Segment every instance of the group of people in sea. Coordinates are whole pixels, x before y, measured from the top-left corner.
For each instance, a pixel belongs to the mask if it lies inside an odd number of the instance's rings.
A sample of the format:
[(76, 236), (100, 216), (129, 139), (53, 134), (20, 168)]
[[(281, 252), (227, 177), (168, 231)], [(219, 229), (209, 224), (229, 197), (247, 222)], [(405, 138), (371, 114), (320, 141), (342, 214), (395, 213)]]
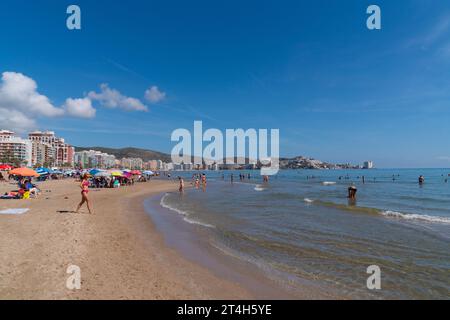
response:
[[(354, 183), (352, 183), (348, 189), (348, 194), (347, 198), (354, 201), (356, 198), (357, 189)], [(425, 181), (425, 176), (421, 174), (418, 178), (418, 183), (420, 186), (424, 185)], [(364, 185), (366, 181), (366, 178), (363, 174), (362, 176), (357, 176), (356, 178), (357, 180), (361, 180)], [(351, 178), (348, 174), (347, 175), (338, 177), (339, 180), (350, 180)], [(392, 181), (394, 182), (399, 179), (400, 175), (401, 174), (393, 174), (392, 177)], [(313, 175), (309, 176), (309, 175), (305, 177), (307, 178), (305, 179), (310, 180), (316, 179), (317, 178)], [(443, 181), (445, 182), (443, 183), (448, 183), (448, 179), (446, 176)], [(373, 176), (373, 181), (375, 182), (377, 178)], [(443, 173), (441, 177), (444, 177)], [(448, 177), (450, 177), (450, 174), (448, 174)]]
[[(204, 192), (206, 190), (207, 182), (207, 178), (205, 173), (193, 173), (192, 176), (191, 181), (192, 179), (191, 185), (193, 185), (196, 189), (200, 189), (200, 186)], [(183, 177), (179, 176), (178, 177), (179, 186), (179, 190), (182, 194), (183, 193), (185, 189), (185, 182)], [(244, 181), (246, 180), (250, 181), (252, 178), (250, 173), (244, 174), (246, 173), (239, 173), (239, 179), (240, 181)], [(264, 183), (269, 183), (269, 176), (267, 175), (263, 175), (262, 178)], [(230, 182), (234, 184), (234, 175), (232, 172), (230, 175)], [(225, 174), (222, 174), (221, 177), (222, 181), (225, 181)]]
[[(200, 189), (200, 185), (202, 188), (204, 192), (206, 190), (207, 182), (207, 177), (205, 173), (193, 173), (191, 181), (192, 179), (191, 185), (193, 185), (196, 189)], [(185, 189), (185, 185), (184, 178), (180, 176), (178, 176), (179, 186), (179, 190), (182, 194), (183, 193)]]

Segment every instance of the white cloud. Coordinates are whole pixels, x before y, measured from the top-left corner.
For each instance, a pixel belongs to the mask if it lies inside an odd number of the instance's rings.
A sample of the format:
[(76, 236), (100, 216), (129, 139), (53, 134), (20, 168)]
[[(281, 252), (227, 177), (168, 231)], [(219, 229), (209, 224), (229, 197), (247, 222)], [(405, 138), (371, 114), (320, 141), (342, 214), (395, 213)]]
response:
[(60, 116), (64, 114), (64, 110), (53, 106), (48, 98), (37, 91), (37, 85), (34, 80), (20, 73), (12, 72), (4, 72), (2, 75), (2, 81), (0, 85), (0, 107), (10, 110), (15, 110), (23, 112), (25, 114), (31, 114), (37, 116), (41, 115), (48, 117)]
[[(112, 89), (106, 84), (100, 85), (100, 92), (91, 91), (84, 98), (67, 98), (62, 106), (55, 106), (48, 97), (38, 92), (38, 86), (35, 80), (21, 73), (15, 72), (3, 72), (1, 76), (0, 85), (0, 129), (8, 129), (19, 132), (37, 128), (37, 119), (47, 117), (69, 116), (89, 119), (96, 117), (96, 110), (93, 106), (93, 101), (97, 101), (103, 106), (110, 108), (117, 108), (129, 111), (148, 111), (148, 107), (138, 99), (122, 95), (118, 90)], [(156, 103), (164, 99), (166, 94), (160, 91), (157, 86), (153, 86), (145, 92), (145, 96), (148, 101), (152, 103)]]
[(36, 128), (35, 118), (40, 117), (54, 117), (63, 115), (65, 111), (61, 108), (55, 107), (46, 96), (41, 94), (37, 91), (38, 87), (36, 82), (31, 78), (20, 73), (12, 72), (3, 72), (0, 84), (0, 128), (14, 130), (20, 132)]
[(151, 88), (147, 89), (145, 93), (145, 97), (149, 102), (153, 103), (157, 103), (165, 99), (166, 95), (166, 93), (159, 90), (157, 86), (152, 86)]
[(28, 117), (23, 113), (17, 110), (10, 109), (0, 107), (0, 129), (6, 129), (16, 131), (14, 132), (22, 133), (32, 129), (36, 128), (36, 124), (34, 120)]
[(66, 99), (66, 101), (64, 105), (64, 108), (67, 114), (75, 117), (86, 118), (94, 118), (96, 114), (96, 110), (97, 109), (93, 108), (91, 99), (87, 97), (83, 98), (76, 99), (70, 98)]
[(88, 97), (93, 100), (99, 101), (100, 105), (110, 108), (118, 108), (129, 111), (148, 111), (148, 108), (138, 99), (122, 95), (119, 91), (109, 88), (108, 84), (102, 84), (100, 88), (101, 88), (101, 92), (97, 93), (93, 91), (89, 92)]

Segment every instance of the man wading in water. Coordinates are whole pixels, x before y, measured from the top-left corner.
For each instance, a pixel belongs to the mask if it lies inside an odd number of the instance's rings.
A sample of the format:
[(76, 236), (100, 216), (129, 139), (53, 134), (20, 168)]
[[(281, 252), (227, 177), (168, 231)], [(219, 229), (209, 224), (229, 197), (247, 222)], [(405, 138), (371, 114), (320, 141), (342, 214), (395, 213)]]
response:
[(356, 198), (357, 188), (353, 185), (348, 188), (348, 198), (351, 200), (356, 200)]

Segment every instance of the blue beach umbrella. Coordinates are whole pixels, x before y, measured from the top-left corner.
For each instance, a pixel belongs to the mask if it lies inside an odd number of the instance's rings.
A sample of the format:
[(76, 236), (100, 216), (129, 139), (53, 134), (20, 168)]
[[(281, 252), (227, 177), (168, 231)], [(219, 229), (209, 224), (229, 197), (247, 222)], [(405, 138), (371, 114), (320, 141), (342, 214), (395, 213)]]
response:
[(41, 167), (42, 168), (37, 168), (35, 171), (40, 175), (47, 175), (53, 172), (51, 170), (47, 168)]
[(102, 171), (102, 170), (97, 169), (93, 169), (89, 171), (89, 174), (93, 176), (94, 176), (98, 173)]

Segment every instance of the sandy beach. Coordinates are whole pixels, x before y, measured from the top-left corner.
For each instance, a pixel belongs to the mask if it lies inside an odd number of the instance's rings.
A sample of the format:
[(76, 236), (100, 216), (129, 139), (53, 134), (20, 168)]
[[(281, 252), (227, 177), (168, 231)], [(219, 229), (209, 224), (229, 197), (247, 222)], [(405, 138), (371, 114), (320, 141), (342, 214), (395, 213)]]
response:
[[(89, 215), (85, 206), (78, 214), (72, 212), (80, 200), (78, 183), (72, 179), (39, 183), (42, 193), (38, 199), (20, 200), (0, 200), (0, 210), (15, 208), (30, 208), (27, 213), (20, 215), (0, 215), (0, 258), (0, 299), (240, 299), (253, 298), (250, 293), (236, 283), (219, 278), (208, 270), (185, 259), (172, 249), (165, 246), (163, 238), (155, 229), (143, 206), (143, 200), (152, 195), (177, 189), (177, 184), (170, 181), (153, 181), (119, 189), (92, 189), (89, 194), (95, 214)], [(66, 272), (69, 265), (79, 266), (81, 270), (81, 290), (70, 290), (66, 288), (66, 281), (69, 276)], [(16, 188), (11, 184), (2, 181), (0, 185), (0, 193)]]

